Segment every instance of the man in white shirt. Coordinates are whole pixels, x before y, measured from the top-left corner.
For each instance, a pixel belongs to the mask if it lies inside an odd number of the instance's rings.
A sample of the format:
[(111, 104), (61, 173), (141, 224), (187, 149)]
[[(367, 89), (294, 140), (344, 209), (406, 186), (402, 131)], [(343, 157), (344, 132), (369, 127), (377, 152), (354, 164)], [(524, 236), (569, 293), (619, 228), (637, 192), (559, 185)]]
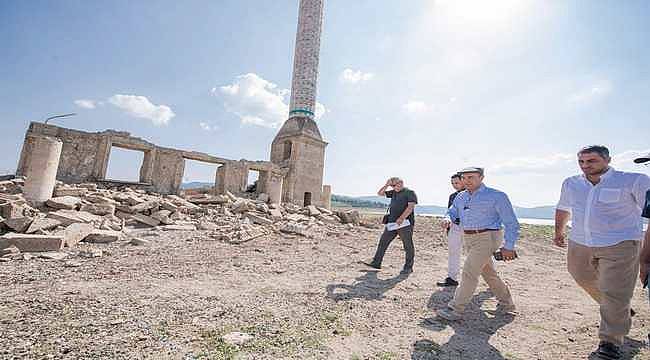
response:
[(621, 359), (620, 347), (631, 326), (630, 303), (639, 270), (639, 242), (643, 235), (641, 216), (641, 210), (644, 205), (646, 192), (650, 189), (650, 178), (645, 174), (616, 171), (608, 165), (611, 160), (608, 149), (603, 146), (588, 146), (578, 152), (578, 162), (583, 174), (567, 178), (563, 183), (560, 199), (556, 208), (554, 244), (561, 247), (566, 247), (566, 226), (570, 218), (572, 224), (567, 259), (568, 270), (578, 284), (600, 305), (601, 323), (599, 331), (600, 345), (592, 355), (600, 359)]

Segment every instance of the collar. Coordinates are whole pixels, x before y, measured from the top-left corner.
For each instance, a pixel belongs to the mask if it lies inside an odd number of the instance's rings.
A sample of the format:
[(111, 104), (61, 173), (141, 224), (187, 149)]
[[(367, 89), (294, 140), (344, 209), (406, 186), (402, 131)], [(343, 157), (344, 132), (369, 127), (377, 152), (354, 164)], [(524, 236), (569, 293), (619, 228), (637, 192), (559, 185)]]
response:
[[(611, 166), (609, 166), (607, 170), (601, 175), (599, 183), (608, 178), (612, 176), (617, 171)], [(591, 184), (586, 175), (584, 174), (585, 173), (581, 174), (582, 179), (590, 184)]]
[(474, 196), (474, 195), (479, 193), (485, 190), (486, 188), (486, 187), (482, 182), (478, 189), (474, 192), (472, 194), (469, 190), (465, 190), (470, 196)]

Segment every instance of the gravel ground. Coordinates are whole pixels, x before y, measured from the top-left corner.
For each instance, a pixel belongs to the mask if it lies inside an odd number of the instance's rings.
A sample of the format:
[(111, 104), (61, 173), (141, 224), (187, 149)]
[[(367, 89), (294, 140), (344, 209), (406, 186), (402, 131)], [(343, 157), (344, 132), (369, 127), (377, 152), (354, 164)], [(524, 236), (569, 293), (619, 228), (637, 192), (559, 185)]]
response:
[[(202, 231), (166, 232), (147, 237), (152, 243), (146, 246), (134, 246), (123, 243), (80, 245), (81, 250), (102, 249), (102, 257), (86, 258), (73, 251), (65, 260), (30, 259), (0, 263), (0, 358), (72, 359), (426, 359), (585, 359), (597, 344), (598, 308), (574, 283), (565, 269), (565, 251), (551, 246), (551, 226), (523, 226), (523, 237), (519, 244), (520, 260), (499, 266), (499, 270), (510, 287), (519, 311), (514, 315), (495, 315), (496, 302), (482, 282), (464, 320), (454, 323), (435, 319), (435, 310), (445, 305), (454, 293), (436, 288), (434, 283), (446, 276), (446, 244), (433, 219), (419, 217), (416, 226), (416, 271), (409, 276), (398, 276), (404, 257), (399, 239), (390, 247), (382, 271), (369, 271), (357, 262), (371, 258), (381, 230), (357, 227), (335, 236), (304, 237), (273, 234), (238, 245), (213, 240)], [(632, 303), (637, 312), (625, 349), (627, 358), (648, 359), (649, 308), (639, 287)], [(221, 336), (236, 331), (251, 335), (253, 339), (235, 346)]]

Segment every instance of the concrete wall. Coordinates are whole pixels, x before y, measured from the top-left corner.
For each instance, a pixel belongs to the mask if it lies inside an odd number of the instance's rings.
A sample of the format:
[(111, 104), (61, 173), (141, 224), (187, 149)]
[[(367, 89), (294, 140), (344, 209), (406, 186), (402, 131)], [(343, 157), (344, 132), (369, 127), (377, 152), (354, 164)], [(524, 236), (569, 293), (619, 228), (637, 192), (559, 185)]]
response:
[(217, 172), (217, 192), (230, 191), (238, 195), (245, 190), (249, 169), (260, 171), (259, 192), (264, 191), (270, 178), (269, 174), (284, 176), (285, 172), (271, 162), (265, 161), (232, 160), (218, 157), (203, 153), (161, 147), (124, 132), (109, 130), (93, 133), (64, 128), (52, 125), (33, 122), (28, 128), (16, 174), (20, 176), (26, 175), (27, 166), (34, 151), (33, 135), (44, 135), (60, 139), (63, 143), (56, 179), (66, 182), (75, 183), (106, 180), (106, 174), (111, 150), (113, 146), (131, 150), (142, 151), (144, 155), (142, 164), (132, 164), (140, 167), (140, 182), (151, 185), (154, 191), (164, 194), (174, 194), (179, 192), (183, 177), (186, 159), (222, 165)]

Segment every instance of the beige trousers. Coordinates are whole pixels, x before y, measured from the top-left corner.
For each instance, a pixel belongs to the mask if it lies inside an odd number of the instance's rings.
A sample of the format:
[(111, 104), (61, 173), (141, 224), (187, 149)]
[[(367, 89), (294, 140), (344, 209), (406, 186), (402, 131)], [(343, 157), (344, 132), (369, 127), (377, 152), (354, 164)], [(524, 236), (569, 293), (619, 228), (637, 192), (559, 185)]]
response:
[(498, 300), (500, 304), (507, 306), (513, 305), (512, 297), (506, 285), (497, 274), (492, 259), (492, 254), (501, 247), (503, 240), (503, 230), (499, 231), (492, 231), (476, 234), (463, 234), (463, 241), (467, 256), (464, 264), (460, 283), (455, 293), (454, 297), (448, 305), (457, 312), (463, 312), (467, 304), (470, 302), (478, 284), (479, 276), (482, 276)]
[(575, 280), (600, 306), (601, 322), (599, 332), (600, 341), (607, 341), (618, 345), (622, 344), (631, 327), (630, 304), (634, 291), (639, 270), (639, 241), (627, 240), (612, 246), (604, 247), (588, 247), (569, 241), (567, 262), (568, 270)]

